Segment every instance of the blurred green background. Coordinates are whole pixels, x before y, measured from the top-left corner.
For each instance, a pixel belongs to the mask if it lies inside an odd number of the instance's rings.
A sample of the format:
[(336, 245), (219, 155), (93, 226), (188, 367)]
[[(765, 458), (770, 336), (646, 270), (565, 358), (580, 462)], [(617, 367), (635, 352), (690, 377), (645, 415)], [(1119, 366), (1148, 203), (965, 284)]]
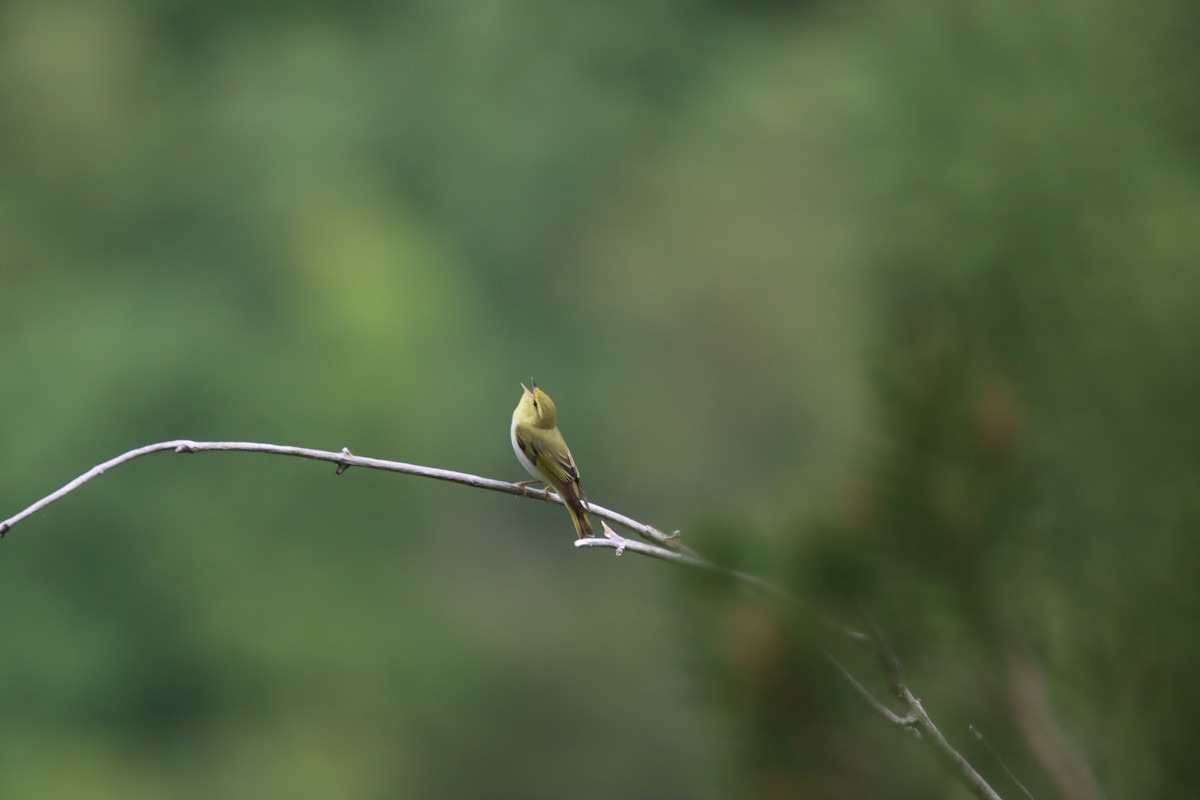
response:
[[(0, 517), (13, 513), (90, 466), (131, 447), (169, 438), (252, 440), (324, 448), (521, 479), (508, 439), (509, 414), (530, 374), (553, 395), (592, 500), (686, 536), (702, 552), (787, 585), (816, 606), (858, 625), (861, 601), (889, 634), (933, 718), (1003, 795), (1020, 793), (969, 724), (1036, 796), (1196, 796), (1200, 518), (1200, 304), (1200, 11), (1190, 1), (898, 2), (264, 3), (7, 1), (0, 6)], [(660, 562), (576, 549), (562, 509), (420, 479), (250, 454), (155, 455), (107, 475), (14, 530), (0, 551), (0, 798), (770, 797), (965, 796), (919, 745), (880, 722), (819, 657), (819, 639), (802, 618)], [(838, 648), (865, 682), (884, 693), (870, 660)]]

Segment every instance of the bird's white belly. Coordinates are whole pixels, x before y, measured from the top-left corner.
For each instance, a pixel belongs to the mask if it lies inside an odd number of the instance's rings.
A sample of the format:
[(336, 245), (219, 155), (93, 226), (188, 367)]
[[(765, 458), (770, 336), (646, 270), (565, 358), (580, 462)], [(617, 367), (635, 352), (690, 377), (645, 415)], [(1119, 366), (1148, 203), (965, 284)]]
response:
[(529, 460), (518, 444), (516, 433), (517, 421), (514, 419), (511, 425), (510, 432), (510, 436), (513, 448), (517, 458), (524, 468), (535, 478), (539, 480), (544, 480), (534, 464)]

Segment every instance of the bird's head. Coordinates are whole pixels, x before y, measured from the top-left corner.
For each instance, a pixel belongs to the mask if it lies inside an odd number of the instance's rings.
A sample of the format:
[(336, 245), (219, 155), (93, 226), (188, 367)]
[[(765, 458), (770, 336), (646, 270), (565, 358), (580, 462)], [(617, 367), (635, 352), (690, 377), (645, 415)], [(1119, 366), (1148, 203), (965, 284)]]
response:
[(537, 386), (536, 381), (531, 380), (533, 386), (532, 390), (521, 384), (523, 392), (516, 411), (516, 417), (521, 423), (544, 429), (553, 429), (556, 425), (556, 408), (551, 398)]

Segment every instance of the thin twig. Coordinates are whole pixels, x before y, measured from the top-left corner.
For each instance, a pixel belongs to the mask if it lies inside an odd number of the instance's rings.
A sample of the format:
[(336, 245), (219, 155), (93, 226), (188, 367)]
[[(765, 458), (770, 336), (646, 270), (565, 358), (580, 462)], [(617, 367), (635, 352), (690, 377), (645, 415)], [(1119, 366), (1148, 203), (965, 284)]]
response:
[[(616, 534), (607, 524), (602, 523), (604, 536), (577, 539), (574, 546), (582, 548), (610, 548), (616, 550), (618, 556), (627, 550), (654, 558), (725, 575), (770, 595), (783, 596), (787, 594), (783, 589), (753, 575), (720, 566), (689, 551), (676, 550), (626, 538)], [(591, 505), (593, 511), (598, 507)]]
[(990, 744), (980, 730), (972, 724), (967, 728), (975, 737), (988, 751), (996, 761), (1003, 769), (1009, 778), (1022, 792), (1029, 800), (1037, 800), (1028, 789), (1018, 778)]
[(873, 696), (853, 675), (849, 670), (828, 651), (824, 651), (825, 656), (830, 660), (867, 704), (887, 721), (908, 731), (916, 737), (920, 738), (920, 732), (915, 726), (918, 720), (911, 714), (903, 716), (898, 715)]
[[(799, 600), (783, 589), (752, 574), (724, 567), (707, 560), (688, 549), (677, 550), (665, 548), (624, 538), (617, 534), (608, 525), (603, 525), (604, 536), (576, 539), (575, 546), (583, 548), (607, 548), (615, 550), (617, 556), (628, 550), (654, 558), (724, 575), (770, 596), (800, 604)], [(806, 608), (806, 612), (823, 627), (831, 632), (858, 644), (874, 648), (870, 637), (866, 634), (829, 618), (815, 610)]]
[(881, 631), (864, 609), (869, 625), (877, 657), (890, 689), (907, 711), (907, 716), (913, 718), (913, 727), (921, 733), (921, 737), (937, 754), (947, 769), (958, 776), (978, 800), (1000, 800), (1000, 796), (973, 767), (944, 737), (924, 708), (920, 700), (912, 693), (905, 680), (900, 662)]

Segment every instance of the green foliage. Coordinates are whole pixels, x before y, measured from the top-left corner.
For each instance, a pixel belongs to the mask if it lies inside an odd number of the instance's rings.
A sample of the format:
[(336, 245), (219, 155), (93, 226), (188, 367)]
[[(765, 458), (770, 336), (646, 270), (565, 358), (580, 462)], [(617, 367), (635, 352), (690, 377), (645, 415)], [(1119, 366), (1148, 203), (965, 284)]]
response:
[[(509, 413), (530, 373), (553, 395), (591, 498), (684, 536), (718, 560), (788, 585), (823, 613), (861, 625), (861, 602), (889, 634), (933, 717), (1003, 794), (1017, 793), (966, 727), (972, 723), (1038, 797), (1062, 794), (1028, 688), (1029, 664), (1065, 740), (1113, 796), (1176, 796), (1192, 788), (1200, 652), (1186, 632), (1200, 610), (1196, 424), (1200, 212), (1194, 8), (1184, 3), (913, 4), (879, 0), (853, 5), (758, 3), (411, 4), (13, 3), (0, 10), (0, 243), (0, 364), (4, 367), (0, 515), (8, 515), (101, 459), (142, 443), (179, 437), (261, 440), (352, 451), (520, 479), (507, 439)], [(0, 797), (961, 796), (920, 746), (876, 720), (819, 653), (825, 636), (812, 619), (703, 579), (677, 588), (678, 571), (643, 559), (577, 552), (561, 510), (419, 480), (248, 455), (198, 454), (137, 462), (99, 480), (17, 529), (0, 549)], [(885, 695), (870, 659), (838, 650), (858, 676)]]

